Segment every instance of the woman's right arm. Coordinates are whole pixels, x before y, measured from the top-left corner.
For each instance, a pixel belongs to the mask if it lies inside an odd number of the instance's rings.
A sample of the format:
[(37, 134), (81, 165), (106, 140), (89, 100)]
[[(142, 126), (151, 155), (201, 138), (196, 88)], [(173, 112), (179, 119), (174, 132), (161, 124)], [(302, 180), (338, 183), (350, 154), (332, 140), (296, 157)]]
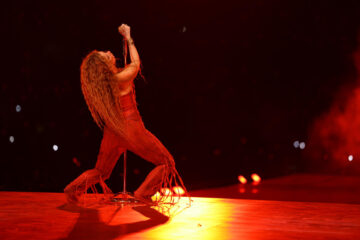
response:
[(123, 35), (125, 41), (127, 41), (129, 49), (130, 59), (131, 62), (125, 66), (125, 68), (120, 72), (116, 74), (116, 78), (120, 81), (122, 82), (127, 81), (132, 81), (136, 76), (140, 68), (140, 58), (137, 50), (134, 44), (134, 42), (130, 34), (130, 27), (124, 24), (123, 24), (118, 28), (119, 32), (119, 33)]

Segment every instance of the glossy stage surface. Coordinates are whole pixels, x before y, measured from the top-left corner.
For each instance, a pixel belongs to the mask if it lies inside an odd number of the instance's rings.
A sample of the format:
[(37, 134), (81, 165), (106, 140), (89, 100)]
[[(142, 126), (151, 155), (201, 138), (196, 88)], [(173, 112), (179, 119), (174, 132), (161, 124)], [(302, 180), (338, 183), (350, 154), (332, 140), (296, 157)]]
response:
[[(336, 239), (357, 239), (360, 235), (360, 204), (283, 201), (194, 197), (191, 208), (179, 208), (171, 219), (152, 208), (144, 206), (124, 206), (109, 204), (104, 204), (96, 206), (81, 207), (65, 204), (65, 196), (61, 193), (38, 193), (0, 192), (0, 239), (88, 239), (101, 239), (105, 240), (116, 239), (220, 239)], [(180, 203), (185, 206), (185, 202)]]
[(248, 199), (267, 200), (286, 201), (309, 202), (323, 202), (360, 204), (360, 176), (324, 175), (326, 174), (292, 174), (294, 175), (283, 176), (275, 178), (263, 180), (260, 184), (256, 185), (250, 183), (246, 184), (237, 184), (223, 187), (197, 190), (191, 192), (191, 196), (202, 197), (231, 198), (236, 199)]

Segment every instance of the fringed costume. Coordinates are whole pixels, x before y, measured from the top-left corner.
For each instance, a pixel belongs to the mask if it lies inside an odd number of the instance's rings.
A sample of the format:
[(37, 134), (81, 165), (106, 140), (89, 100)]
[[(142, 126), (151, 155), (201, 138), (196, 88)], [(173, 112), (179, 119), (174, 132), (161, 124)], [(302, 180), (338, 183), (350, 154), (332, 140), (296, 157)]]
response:
[[(106, 71), (106, 63), (99, 61), (96, 50), (88, 55), (84, 60), (81, 69), (81, 77), (82, 89), (85, 99), (95, 121), (103, 130), (103, 136), (95, 168), (84, 172), (64, 189), (69, 201), (74, 202), (78, 202), (80, 196), (87, 192), (90, 187), (96, 193), (95, 185), (99, 183), (105, 194), (112, 194), (111, 190), (106, 185), (105, 180), (109, 178), (112, 171), (120, 156), (127, 150), (131, 151), (146, 160), (154, 164), (155, 168), (149, 173), (145, 180), (134, 193), (135, 198), (142, 200), (151, 201), (151, 195), (153, 200), (156, 204), (163, 203), (175, 203), (181, 195), (185, 195), (189, 197), (188, 193), (175, 167), (175, 163), (173, 157), (158, 139), (150, 132), (146, 129), (136, 106), (135, 94), (134, 90), (123, 96), (118, 96), (118, 86), (111, 76), (111, 71), (108, 76), (98, 71), (100, 66), (105, 64), (103, 72)], [(94, 76), (88, 73), (91, 67), (95, 67), (97, 69)], [(174, 191), (174, 186), (181, 187), (184, 191)], [(94, 79), (94, 77), (100, 76), (99, 80)], [(106, 77), (100, 77), (101, 74)]]

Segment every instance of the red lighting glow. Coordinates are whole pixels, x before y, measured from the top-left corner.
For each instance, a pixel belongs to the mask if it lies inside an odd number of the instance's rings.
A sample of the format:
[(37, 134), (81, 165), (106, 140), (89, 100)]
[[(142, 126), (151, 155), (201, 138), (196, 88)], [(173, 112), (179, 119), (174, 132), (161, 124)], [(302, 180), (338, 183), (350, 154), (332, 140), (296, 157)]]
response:
[(162, 187), (161, 192), (164, 196), (171, 196), (172, 195), (172, 191), (168, 188), (163, 188)]
[(157, 192), (151, 197), (152, 201), (156, 202), (157, 201), (161, 198), (161, 194), (158, 192)]
[(239, 193), (245, 193), (246, 192), (246, 188), (243, 186), (242, 185), (239, 189)]
[(186, 192), (183, 190), (184, 189), (179, 186), (175, 186), (174, 188), (173, 186), (173, 190), (175, 194), (180, 195), (182, 195)]
[(255, 188), (251, 190), (251, 191), (252, 194), (256, 194), (260, 191), (256, 188)]
[(72, 160), (74, 164), (78, 167), (82, 166), (81, 165), (81, 164), (77, 158), (75, 157), (74, 156)]
[(241, 184), (246, 184), (247, 183), (247, 179), (242, 175), (240, 175), (239, 174), (238, 179)]
[(259, 175), (255, 173), (251, 175), (251, 177), (254, 183), (260, 183), (261, 179)]
[[(357, 84), (348, 85), (342, 86), (337, 94), (336, 94), (332, 105), (327, 112), (322, 114), (315, 120), (310, 129), (309, 140), (315, 146), (307, 153), (312, 160), (315, 161), (322, 159), (327, 158), (326, 164), (329, 166), (338, 168), (343, 166), (352, 161), (357, 160), (356, 156), (360, 156), (359, 146), (360, 136), (358, 132), (360, 125), (360, 89), (359, 85), (360, 79), (360, 49), (359, 44), (356, 52), (352, 54), (354, 65), (357, 71)], [(350, 153), (352, 155), (344, 155)], [(319, 162), (314, 165), (320, 164), (320, 161)], [(321, 162), (323, 164), (326, 162)]]

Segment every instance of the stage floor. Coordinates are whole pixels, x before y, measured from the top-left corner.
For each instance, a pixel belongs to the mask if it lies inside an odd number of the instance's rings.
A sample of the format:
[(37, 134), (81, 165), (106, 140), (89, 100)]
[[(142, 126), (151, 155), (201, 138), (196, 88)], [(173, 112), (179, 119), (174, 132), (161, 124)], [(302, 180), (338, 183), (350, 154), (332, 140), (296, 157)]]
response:
[[(207, 239), (305, 239), (357, 239), (360, 235), (360, 205), (356, 204), (262, 200), (211, 198), (194, 197), (191, 208), (181, 209), (170, 219), (150, 207), (140, 206), (128, 206), (104, 205), (84, 208), (65, 204), (65, 196), (61, 193), (40, 193), (0, 192), (0, 239), (4, 240), (13, 239), (84, 239), (88, 240), (95, 239), (109, 240), (114, 239)], [(184, 207), (187, 202), (183, 202)]]
[(244, 185), (238, 184), (222, 187), (196, 190), (191, 192), (191, 196), (202, 197), (230, 198), (235, 199), (248, 199), (265, 200), (284, 201), (313, 202), (344, 203), (360, 204), (360, 176), (324, 175), (326, 174), (294, 174), (270, 179), (263, 180), (259, 185), (254, 185), (250, 183)]

